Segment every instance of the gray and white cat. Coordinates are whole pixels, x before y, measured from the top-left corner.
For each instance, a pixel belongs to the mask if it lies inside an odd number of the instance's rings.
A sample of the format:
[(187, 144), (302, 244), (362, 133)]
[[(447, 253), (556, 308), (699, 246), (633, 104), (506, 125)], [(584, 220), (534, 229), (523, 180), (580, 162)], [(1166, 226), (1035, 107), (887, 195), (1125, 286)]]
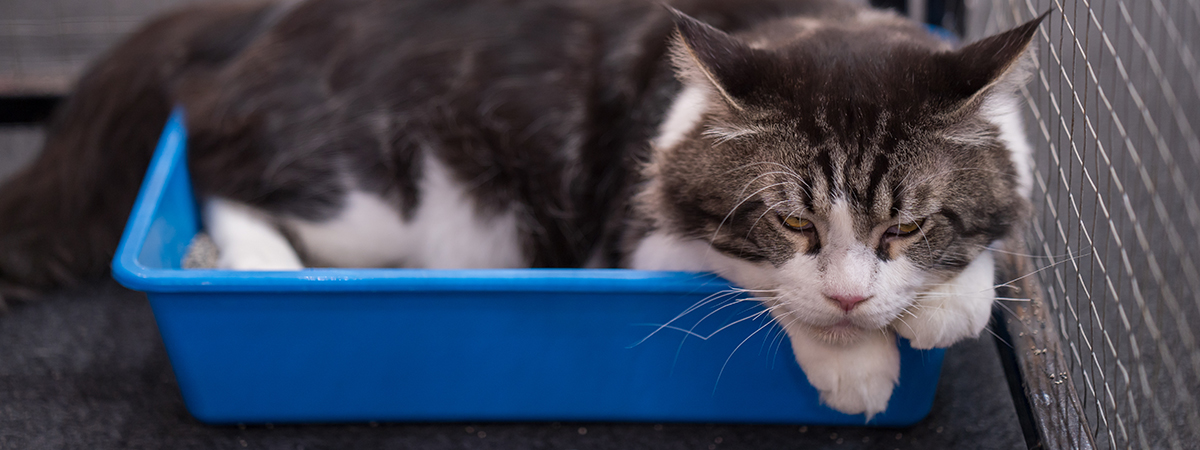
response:
[(220, 267), (242, 270), (299, 270), (307, 266), (477, 268), (589, 266), (715, 272), (758, 294), (790, 338), (798, 362), (827, 405), (842, 412), (872, 415), (884, 410), (900, 373), (895, 333), (908, 338), (915, 348), (945, 347), (982, 331), (994, 301), (992, 246), (1011, 235), (1027, 213), (1029, 151), (1018, 116), (1016, 91), (1028, 76), (1031, 39), (1041, 19), (957, 50), (902, 17), (847, 2), (819, 0), (689, 1), (667, 7), (645, 1), (451, 0), (302, 0), (272, 4), (197, 6), (155, 20), (96, 64), (59, 114), (39, 161), (0, 190), (0, 290), (28, 294), (104, 271), (158, 131), (173, 103), (186, 108), (192, 178), (204, 205), (204, 224), (221, 251)]

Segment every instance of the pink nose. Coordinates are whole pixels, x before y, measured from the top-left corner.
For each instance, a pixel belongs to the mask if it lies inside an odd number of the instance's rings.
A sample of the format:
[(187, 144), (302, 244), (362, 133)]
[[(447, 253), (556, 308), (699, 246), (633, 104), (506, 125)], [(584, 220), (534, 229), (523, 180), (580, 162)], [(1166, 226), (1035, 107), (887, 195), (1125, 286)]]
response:
[(868, 299), (869, 297), (853, 295), (832, 295), (826, 294), (825, 296), (831, 300), (837, 302), (842, 310), (846, 312), (849, 312), (856, 307), (856, 305)]

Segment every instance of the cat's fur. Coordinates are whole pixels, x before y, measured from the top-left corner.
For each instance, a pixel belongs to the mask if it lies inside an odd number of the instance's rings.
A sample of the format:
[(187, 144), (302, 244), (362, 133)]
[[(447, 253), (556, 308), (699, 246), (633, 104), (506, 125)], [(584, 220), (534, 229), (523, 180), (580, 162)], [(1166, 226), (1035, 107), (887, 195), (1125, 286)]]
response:
[(1025, 214), (1028, 152), (1014, 108), (1016, 88), (1025, 81), (1029, 42), (1040, 20), (956, 51), (915, 24), (894, 15), (832, 0), (681, 2), (673, 9), (633, 0), (580, 1), (308, 0), (275, 4), (194, 7), (153, 22), (92, 68), (57, 119), (41, 158), (0, 192), (0, 288), (35, 290), (104, 271), (157, 132), (173, 102), (187, 108), (191, 172), (223, 267), (248, 270), (299, 269), (306, 265), (426, 267), (608, 267), (714, 271), (759, 295), (790, 337), (797, 360), (828, 405), (843, 412), (872, 415), (885, 409), (900, 368), (892, 329), (918, 348), (943, 347), (982, 331), (994, 297), (991, 245), (1009, 235)]

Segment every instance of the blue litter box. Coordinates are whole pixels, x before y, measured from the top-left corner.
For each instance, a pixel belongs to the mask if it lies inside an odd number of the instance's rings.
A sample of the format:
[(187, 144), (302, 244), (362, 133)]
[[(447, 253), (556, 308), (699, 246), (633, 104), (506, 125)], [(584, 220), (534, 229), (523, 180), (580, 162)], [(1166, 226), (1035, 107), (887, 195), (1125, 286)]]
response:
[[(127, 287), (147, 293), (189, 412), (204, 423), (415, 421), (623, 421), (764, 423), (864, 425), (865, 416), (842, 414), (823, 406), (793, 358), (789, 342), (755, 302), (732, 303), (728, 281), (706, 274), (620, 270), (544, 269), (516, 270), (319, 269), (283, 272), (247, 272), (181, 269), (181, 259), (201, 224), (186, 168), (186, 131), (178, 111), (167, 124), (113, 263), (114, 278)], [(872, 419), (871, 426), (906, 426), (921, 420), (931, 409), (944, 351), (915, 351), (900, 339), (902, 371), (888, 410)]]

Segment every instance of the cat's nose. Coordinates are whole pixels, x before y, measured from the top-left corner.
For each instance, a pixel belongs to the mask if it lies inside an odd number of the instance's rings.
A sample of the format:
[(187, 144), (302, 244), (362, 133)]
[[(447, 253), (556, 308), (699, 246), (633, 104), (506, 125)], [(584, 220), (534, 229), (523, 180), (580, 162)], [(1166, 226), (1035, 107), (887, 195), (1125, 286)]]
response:
[(829, 299), (837, 303), (844, 312), (849, 312), (856, 307), (856, 305), (870, 298), (867, 296), (834, 294), (823, 294)]

